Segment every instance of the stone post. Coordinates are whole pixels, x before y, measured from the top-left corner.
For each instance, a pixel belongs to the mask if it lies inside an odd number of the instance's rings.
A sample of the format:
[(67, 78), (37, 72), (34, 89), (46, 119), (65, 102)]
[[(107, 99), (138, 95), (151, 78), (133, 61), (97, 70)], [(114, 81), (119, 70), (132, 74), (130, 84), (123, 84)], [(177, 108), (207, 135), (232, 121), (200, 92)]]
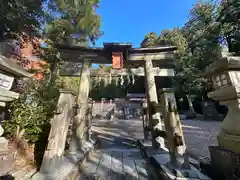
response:
[(3, 150), (9, 149), (8, 148), (8, 140), (4, 137), (2, 137), (3, 133), (4, 133), (4, 129), (2, 127), (0, 123), (0, 151)]
[(0, 123), (0, 160), (1, 158), (0, 165), (0, 176), (4, 175), (12, 169), (14, 163), (15, 157), (14, 152), (10, 151), (8, 148), (8, 140), (3, 137), (2, 136), (4, 132), (4, 130), (1, 125)]
[(162, 130), (162, 124), (161, 117), (159, 112), (156, 112), (154, 115), (149, 105), (153, 102), (158, 103), (157, 90), (156, 91), (155, 78), (153, 72), (153, 67), (152, 60), (148, 58), (146, 58), (150, 56), (146, 56), (145, 59), (145, 63), (144, 67), (146, 79), (146, 86), (147, 96), (149, 115), (149, 128), (150, 128), (153, 130), (151, 131), (152, 135), (152, 144), (153, 148), (157, 149), (158, 148), (163, 148), (165, 147), (164, 140), (162, 137), (158, 136), (159, 137), (154, 137), (153, 135), (153, 131), (157, 129), (160, 130)]
[[(172, 127), (169, 126), (169, 119), (168, 114), (167, 114), (169, 110), (168, 111), (169, 105), (169, 100), (172, 104), (172, 106), (176, 108), (177, 106), (175, 96), (173, 90), (174, 89), (169, 88), (165, 88), (160, 91), (159, 92), (160, 99), (161, 105), (164, 109), (163, 114), (164, 118), (165, 130), (168, 135), (168, 137), (171, 136), (172, 131), (173, 131), (178, 135), (176, 136), (182, 137), (182, 139), (183, 145), (175, 147), (177, 148), (177, 153), (180, 155), (184, 155), (186, 148), (183, 133), (179, 116), (177, 109), (174, 110), (176, 122), (174, 122), (174, 129), (168, 129)], [(170, 139), (172, 139), (171, 137)]]
[(90, 101), (88, 103), (88, 110), (86, 116), (87, 114), (87, 129), (88, 127), (87, 136), (87, 140), (90, 141), (91, 141), (91, 133), (92, 119), (92, 115), (93, 103), (94, 102)]
[(104, 108), (104, 98), (101, 98), (101, 108), (100, 112), (102, 112), (103, 114)]
[(149, 123), (148, 124), (149, 120), (147, 105), (147, 102), (143, 102), (142, 105), (142, 121), (144, 136), (144, 140), (148, 140), (149, 138), (149, 131), (145, 128), (147, 127)]
[(164, 153), (162, 152), (156, 155), (151, 156), (160, 167), (160, 172), (165, 179), (202, 179), (211, 180), (197, 169), (192, 166), (189, 162), (189, 156), (185, 152), (185, 144), (181, 126), (177, 109), (175, 97), (172, 89), (162, 89), (160, 92), (160, 100), (161, 104), (160, 104), (159, 108), (163, 107), (163, 114), (165, 127), (165, 131), (159, 131), (155, 133), (166, 137), (168, 146), (169, 152)]
[(81, 150), (83, 140), (87, 140), (86, 137), (87, 126), (86, 119), (86, 113), (88, 106), (88, 99), (90, 88), (90, 68), (91, 64), (89, 60), (84, 60), (84, 62), (82, 66), (80, 78), (78, 93), (77, 97), (78, 111), (77, 115), (74, 117), (73, 126), (73, 134), (72, 141), (70, 144), (70, 152), (74, 153), (75, 152), (78, 150)]
[(51, 129), (49, 134), (47, 147), (44, 153), (44, 154), (41, 166), (40, 172), (45, 173), (49, 173), (58, 165), (60, 160), (61, 160), (64, 153), (64, 152), (68, 130), (68, 129), (70, 122), (74, 116), (76, 101), (76, 96), (70, 91), (64, 90), (60, 90), (60, 95), (57, 106), (55, 114), (51, 122)]

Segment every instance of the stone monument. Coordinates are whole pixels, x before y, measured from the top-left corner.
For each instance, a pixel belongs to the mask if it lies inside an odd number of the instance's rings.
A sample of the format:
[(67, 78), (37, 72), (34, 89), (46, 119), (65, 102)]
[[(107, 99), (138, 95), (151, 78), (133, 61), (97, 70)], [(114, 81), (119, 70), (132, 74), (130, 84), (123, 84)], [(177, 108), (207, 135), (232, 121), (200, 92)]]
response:
[[(10, 90), (14, 87), (14, 79), (17, 77), (29, 77), (33, 76), (33, 75), (29, 73), (22, 67), (16, 64), (15, 61), (0, 54), (0, 105), (1, 107), (5, 107), (6, 103), (18, 98), (19, 94)], [(5, 174), (6, 173), (11, 169), (14, 159), (13, 152), (8, 151), (8, 141), (3, 137), (2, 136), (4, 132), (3, 128), (2, 127), (0, 123), (0, 172), (0, 176)]]
[(218, 120), (216, 121), (222, 121), (223, 119), (223, 115), (222, 115), (217, 111), (215, 102), (211, 100), (205, 100), (207, 101), (203, 101), (202, 104), (203, 114), (204, 120), (214, 121)]

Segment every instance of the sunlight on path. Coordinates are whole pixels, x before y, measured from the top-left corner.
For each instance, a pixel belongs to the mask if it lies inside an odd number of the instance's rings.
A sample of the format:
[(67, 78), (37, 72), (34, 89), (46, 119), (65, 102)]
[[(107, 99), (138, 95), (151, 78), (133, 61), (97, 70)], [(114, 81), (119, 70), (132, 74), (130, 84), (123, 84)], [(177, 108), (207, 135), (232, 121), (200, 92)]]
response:
[[(129, 122), (119, 121), (95, 121), (93, 126), (92, 131), (94, 135), (98, 136), (99, 144), (99, 148), (94, 151), (89, 158), (83, 165), (81, 169), (81, 175), (77, 180), (145, 180), (152, 179), (148, 177), (147, 168), (146, 162), (142, 159), (139, 148), (137, 149), (134, 135), (135, 129), (138, 129), (138, 122), (132, 122), (130, 127)], [(142, 132), (139, 133), (142, 134)]]
[(91, 157), (89, 159), (86, 163), (84, 163), (81, 169), (81, 177), (79, 177), (79, 180), (135, 180), (146, 180), (148, 179), (148, 175), (146, 169), (146, 163), (141, 157), (140, 153), (138, 149), (105, 149), (101, 150), (98, 150), (92, 153)]
[[(134, 144), (134, 139), (143, 139), (143, 135), (142, 124), (141, 120), (115, 121), (111, 121), (102, 120), (98, 121), (95, 121), (92, 129), (94, 134), (99, 136), (97, 137), (100, 141), (100, 148), (95, 151), (87, 162), (83, 164), (81, 176), (77, 179), (82, 180), (144, 180), (151, 179), (148, 175), (148, 170), (145, 162), (141, 157), (138, 149), (135, 149), (137, 144)], [(220, 129), (221, 122), (200, 121), (192, 120), (183, 120), (182, 122), (184, 135), (189, 152), (197, 157), (209, 157), (208, 146), (217, 144), (217, 135)]]

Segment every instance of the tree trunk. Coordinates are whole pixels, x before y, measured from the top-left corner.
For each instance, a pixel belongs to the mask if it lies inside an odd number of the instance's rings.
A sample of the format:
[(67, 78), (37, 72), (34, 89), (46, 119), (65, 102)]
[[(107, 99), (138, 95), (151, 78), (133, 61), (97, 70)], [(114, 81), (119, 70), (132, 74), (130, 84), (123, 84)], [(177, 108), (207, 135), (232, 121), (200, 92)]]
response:
[(51, 82), (54, 83), (56, 81), (57, 77), (58, 69), (58, 65), (56, 61), (51, 65)]
[(191, 100), (187, 94), (186, 97), (188, 102), (189, 110), (191, 114), (195, 114), (196, 113), (193, 107), (192, 101)]

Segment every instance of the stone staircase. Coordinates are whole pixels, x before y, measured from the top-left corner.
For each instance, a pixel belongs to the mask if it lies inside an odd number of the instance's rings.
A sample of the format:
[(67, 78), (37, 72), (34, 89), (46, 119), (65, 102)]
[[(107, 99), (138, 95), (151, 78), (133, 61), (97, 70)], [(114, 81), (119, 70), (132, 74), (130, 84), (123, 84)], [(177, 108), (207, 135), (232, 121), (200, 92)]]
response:
[(26, 165), (27, 166), (21, 167), (13, 167), (13, 169), (7, 173), (7, 175), (2, 176), (1, 175), (0, 180), (27, 180), (31, 179), (32, 176), (37, 172), (36, 168), (30, 168), (30, 167)]

